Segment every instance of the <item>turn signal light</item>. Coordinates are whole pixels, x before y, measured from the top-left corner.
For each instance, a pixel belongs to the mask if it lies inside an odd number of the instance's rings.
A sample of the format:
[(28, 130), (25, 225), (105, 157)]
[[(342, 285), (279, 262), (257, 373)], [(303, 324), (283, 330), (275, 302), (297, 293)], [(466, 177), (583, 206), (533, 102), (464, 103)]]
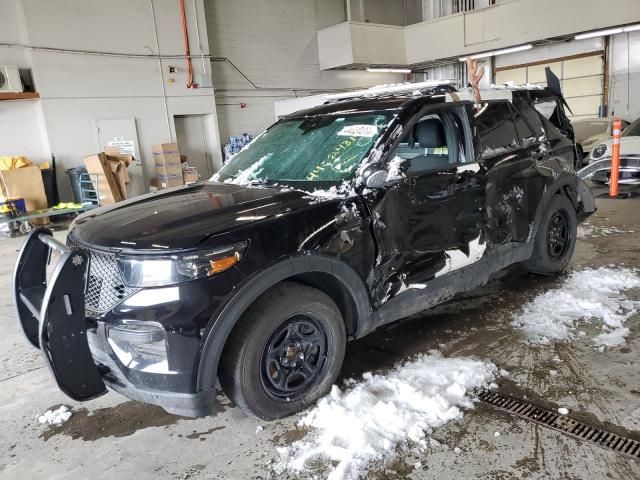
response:
[(236, 252), (232, 255), (216, 259), (210, 261), (209, 275), (213, 275), (224, 271), (230, 268), (239, 262), (240, 258), (240, 252)]

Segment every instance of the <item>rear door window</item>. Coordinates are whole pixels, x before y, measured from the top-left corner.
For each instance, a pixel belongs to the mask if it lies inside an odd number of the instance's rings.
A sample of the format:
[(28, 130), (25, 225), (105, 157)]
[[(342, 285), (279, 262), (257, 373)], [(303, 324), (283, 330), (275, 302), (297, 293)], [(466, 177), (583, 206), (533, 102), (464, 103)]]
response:
[(518, 135), (525, 145), (535, 142), (540, 136), (544, 134), (544, 130), (539, 116), (533, 108), (525, 103), (522, 102), (512, 105), (515, 124)]
[(482, 158), (487, 158), (506, 153), (518, 147), (518, 139), (509, 104), (504, 101), (484, 103), (481, 108), (475, 115), (475, 119)]
[(535, 109), (542, 124), (548, 139), (553, 140), (561, 138), (564, 136), (558, 128), (561, 124), (559, 116), (559, 105), (554, 101), (548, 101), (544, 102), (539, 102), (535, 104)]

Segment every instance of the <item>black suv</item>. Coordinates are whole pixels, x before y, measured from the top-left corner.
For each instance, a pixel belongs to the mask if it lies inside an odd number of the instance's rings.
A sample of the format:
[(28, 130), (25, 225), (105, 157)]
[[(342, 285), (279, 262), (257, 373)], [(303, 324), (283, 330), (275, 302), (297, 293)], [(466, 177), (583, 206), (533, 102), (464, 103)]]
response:
[[(107, 386), (131, 398), (158, 405), (175, 414), (194, 416), (211, 413), (218, 383), (235, 404), (261, 418), (274, 419), (297, 412), (327, 393), (341, 369), (347, 341), (363, 337), (382, 325), (423, 310), (486, 283), (494, 272), (519, 262), (532, 273), (555, 274), (566, 268), (575, 247), (577, 223), (596, 210), (591, 192), (575, 175), (576, 148), (561, 96), (546, 89), (496, 89), (482, 92), (482, 104), (475, 104), (471, 92), (438, 83), (337, 96), (323, 105), (280, 119), (223, 167), (213, 180), (167, 190), (89, 212), (75, 220), (64, 246), (46, 228), (34, 230), (24, 245), (16, 266), (14, 282), (16, 311), (28, 340), (42, 352), (60, 388), (75, 400), (87, 400), (105, 393)], [(49, 279), (45, 268), (52, 249), (62, 253)]]

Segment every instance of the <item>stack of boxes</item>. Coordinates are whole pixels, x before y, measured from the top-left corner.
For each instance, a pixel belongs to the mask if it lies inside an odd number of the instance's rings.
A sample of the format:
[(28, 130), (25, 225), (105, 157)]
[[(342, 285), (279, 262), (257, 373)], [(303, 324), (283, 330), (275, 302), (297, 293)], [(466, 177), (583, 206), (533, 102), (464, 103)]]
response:
[(177, 144), (175, 143), (166, 143), (164, 144), (152, 145), (152, 152), (155, 164), (155, 168), (158, 185), (162, 189), (184, 185), (182, 170), (181, 160)]

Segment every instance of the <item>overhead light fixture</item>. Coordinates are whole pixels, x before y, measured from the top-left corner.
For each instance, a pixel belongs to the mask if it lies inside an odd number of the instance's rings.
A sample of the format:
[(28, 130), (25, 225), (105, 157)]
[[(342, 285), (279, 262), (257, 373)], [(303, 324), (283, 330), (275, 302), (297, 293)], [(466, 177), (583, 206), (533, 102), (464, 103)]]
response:
[[(470, 56), (471, 59), (479, 59), (484, 58), (522, 51), (528, 50), (534, 47), (532, 44), (526, 44), (524, 45), (503, 49), (476, 54)], [(468, 57), (462, 57), (458, 60), (462, 62), (467, 60)]]
[(575, 40), (579, 40), (599, 37), (604, 36), (630, 32), (640, 30), (640, 24), (638, 24), (625, 27), (620, 27), (595, 31), (576, 35), (574, 38)]
[(377, 73), (403, 73), (408, 74), (412, 72), (412, 70), (411, 69), (403, 68), (379, 68), (369, 67), (365, 70), (368, 72)]

